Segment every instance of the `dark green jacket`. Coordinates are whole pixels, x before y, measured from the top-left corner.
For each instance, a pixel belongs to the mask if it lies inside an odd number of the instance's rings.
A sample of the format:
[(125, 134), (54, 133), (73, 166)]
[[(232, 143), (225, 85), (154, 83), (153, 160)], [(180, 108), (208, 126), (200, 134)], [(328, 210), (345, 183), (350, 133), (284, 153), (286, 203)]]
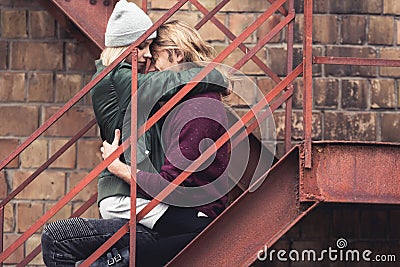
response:
[[(126, 114), (130, 115), (131, 87), (132, 68), (130, 64), (125, 63), (121, 63), (106, 76), (91, 90), (91, 94), (94, 112), (99, 126), (102, 140), (106, 140), (110, 143), (113, 141), (115, 128), (122, 129), (125, 119), (125, 127), (130, 128), (129, 123), (130, 117), (124, 118)], [(146, 74), (138, 74), (138, 94), (137, 98), (138, 106), (138, 127), (144, 124), (150, 115), (159, 109), (158, 102), (168, 100), (202, 70), (199, 68), (193, 68), (191, 69), (179, 72), (170, 71), (154, 72)], [(164, 156), (160, 143), (161, 123), (157, 123), (140, 138), (137, 143), (137, 167), (141, 170), (149, 172), (158, 172), (163, 164)], [(106, 169), (99, 175), (98, 186), (98, 202), (107, 197), (119, 195), (130, 195), (130, 186), (122, 180), (114, 176)], [(227, 86), (227, 82), (224, 76), (220, 72), (213, 70), (193, 89), (190, 94), (194, 94), (208, 91), (221, 92), (225, 90)], [(99, 59), (96, 63), (97, 70), (94, 77), (98, 75), (105, 68)], [(123, 129), (123, 139), (126, 139), (125, 132)], [(129, 151), (123, 155), (131, 155)], [(121, 160), (126, 161), (122, 156)], [(128, 157), (126, 162), (130, 162)]]

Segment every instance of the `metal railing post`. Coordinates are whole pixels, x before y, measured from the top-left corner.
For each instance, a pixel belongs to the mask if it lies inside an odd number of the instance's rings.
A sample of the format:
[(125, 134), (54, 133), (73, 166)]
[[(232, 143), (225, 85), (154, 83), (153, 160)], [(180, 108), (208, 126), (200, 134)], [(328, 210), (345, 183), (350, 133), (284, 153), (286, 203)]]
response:
[(312, 108), (313, 104), (312, 93), (312, 83), (313, 85), (312, 76), (312, 66), (313, 62), (312, 55), (312, 32), (313, 28), (312, 24), (313, 4), (313, 0), (304, 0), (304, 29), (303, 52), (303, 64), (304, 68), (303, 73), (303, 120), (304, 142), (305, 150), (304, 148), (305, 158), (305, 168), (311, 168), (311, 146), (312, 124)]

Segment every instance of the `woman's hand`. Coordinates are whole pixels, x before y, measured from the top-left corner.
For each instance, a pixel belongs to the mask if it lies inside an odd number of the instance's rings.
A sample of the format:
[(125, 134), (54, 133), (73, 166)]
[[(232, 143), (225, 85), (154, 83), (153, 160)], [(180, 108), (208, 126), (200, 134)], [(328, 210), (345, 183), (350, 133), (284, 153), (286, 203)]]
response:
[[(109, 171), (126, 182), (130, 184), (131, 177), (130, 166), (124, 163), (118, 158), (117, 158), (107, 167)], [(111, 144), (106, 141), (103, 142), (103, 146), (100, 149), (102, 156), (103, 160), (109, 156), (117, 149), (119, 145), (119, 141), (121, 137), (121, 133), (119, 129), (116, 129), (115, 132), (114, 140)], [(137, 172), (139, 171), (138, 169)]]
[(117, 129), (115, 130), (115, 134), (113, 142), (111, 144), (106, 141), (103, 142), (103, 146), (100, 148), (100, 152), (101, 150), (103, 160), (109, 156), (117, 149), (119, 145), (120, 135), (120, 131), (121, 130)]

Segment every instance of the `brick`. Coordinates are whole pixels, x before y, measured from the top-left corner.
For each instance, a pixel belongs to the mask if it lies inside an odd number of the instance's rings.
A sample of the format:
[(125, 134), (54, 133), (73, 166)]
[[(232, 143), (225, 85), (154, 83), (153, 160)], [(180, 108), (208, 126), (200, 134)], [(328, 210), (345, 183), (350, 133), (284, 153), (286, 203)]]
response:
[(26, 11), (22, 10), (2, 10), (1, 13), (1, 21), (2, 37), (5, 38), (24, 38), (28, 37), (27, 30)]
[(343, 109), (366, 109), (368, 106), (368, 97), (369, 99), (368, 90), (368, 82), (365, 80), (342, 80), (342, 97), (341, 101)]
[[(76, 163), (76, 145), (74, 144), (66, 150), (63, 154), (50, 165), (51, 168), (69, 168), (71, 169), (75, 167)], [(50, 143), (50, 148), (49, 157), (53, 156), (68, 140), (51, 140)]]
[(292, 99), (293, 100), (292, 104), (292, 108), (298, 109), (302, 109), (303, 105), (303, 82), (302, 78), (296, 78), (293, 83), (294, 89)]
[(267, 10), (270, 5), (271, 4), (267, 1), (262, 1), (242, 0), (234, 0), (227, 3), (221, 10), (221, 11), (226, 12), (262, 12), (266, 10)]
[[(32, 182), (23, 190), (16, 197), (16, 199), (27, 200), (57, 200), (62, 197), (65, 193), (65, 172), (48, 171), (44, 171)], [(15, 171), (13, 178), (13, 189), (14, 189), (30, 176), (34, 172), (22, 171)]]
[(365, 16), (362, 16), (353, 15), (349, 16), (343, 16), (342, 19), (342, 25), (341, 29), (342, 35), (342, 43), (345, 44), (358, 44), (360, 45), (365, 43), (367, 38), (366, 37), (366, 20)]
[(19, 102), (23, 102), (25, 99), (25, 73), (16, 73), (12, 72), (14, 73), (0, 73), (0, 84), (2, 85), (0, 88), (0, 97), (1, 101), (9, 102), (10, 101)]
[[(285, 76), (287, 72), (286, 71), (286, 64), (285, 64), (287, 60), (287, 50), (286, 46), (281, 48), (267, 48), (267, 66), (269, 66), (273, 72), (277, 74), (279, 76)], [(280, 62), (279, 63), (279, 64), (276, 63)]]
[[(212, 9), (216, 7), (216, 6), (219, 1), (215, 0), (202, 0), (198, 1), (200, 3), (207, 9), (211, 11)], [(197, 10), (196, 6), (194, 4), (190, 4), (190, 10), (193, 11)]]
[[(232, 33), (233, 33), (237, 36), (238, 36), (245, 31), (248, 27), (250, 25), (254, 22), (255, 18), (253, 14), (238, 14), (234, 13), (229, 15), (228, 20), (229, 20), (228, 27)], [(253, 33), (251, 33), (249, 37), (243, 42), (245, 43), (251, 43), (253, 39)]]
[[(86, 218), (101, 218), (101, 217), (97, 203), (95, 203), (87, 210), (81, 215), (81, 217)], [(81, 205), (82, 204), (76, 203), (73, 206), (73, 212), (75, 212)]]
[(55, 42), (53, 43), (49, 42), (45, 43), (39, 42), (14, 42), (11, 47), (12, 51), (11, 64), (11, 68), (18, 70), (22, 69), (27, 70), (61, 70), (63, 67), (63, 44), (60, 42)]
[[(16, 249), (4, 262), (6, 264), (19, 264), (22, 258), (23, 260), (24, 256), (24, 246), (21, 246), (17, 248)], [(7, 248), (15, 242), (20, 236), (19, 234), (11, 233), (9, 234), (5, 234), (4, 237), (4, 248)]]
[[(69, 203), (68, 204), (62, 207), (49, 221), (49, 222), (53, 222), (59, 220), (65, 219), (71, 216), (72, 212), (72, 205), (73, 204)], [(45, 212), (48, 212), (51, 208), (55, 206), (55, 204), (51, 203), (49, 205), (49, 203), (45, 205)]]
[(333, 44), (338, 43), (338, 32), (339, 30), (338, 17), (333, 15), (315, 15), (313, 18), (313, 42), (315, 43), (328, 44)]
[(396, 41), (397, 39), (397, 44), (400, 44), (400, 21), (396, 21), (396, 28), (397, 36)]
[(0, 114), (3, 114), (0, 117), (0, 125), (3, 125), (0, 128), (0, 136), (27, 136), (31, 134), (31, 133), (38, 128), (38, 107), (30, 106), (0, 106)]
[(371, 79), (371, 108), (395, 108), (396, 106), (396, 89), (395, 82), (396, 81), (392, 80), (373, 79), (372, 81)]
[(78, 143), (78, 161), (77, 165), (79, 169), (91, 169), (98, 165), (102, 160), (100, 150), (100, 148), (102, 144), (101, 140), (79, 140)]
[[(27, 240), (26, 245), (26, 254), (30, 253), (32, 251), (38, 246), (41, 244), (41, 234), (35, 234)], [(40, 265), (44, 266), (44, 265), (41, 254), (38, 254), (34, 259), (30, 261), (30, 264), (35, 265)]]
[(0, 0), (0, 7), (11, 7), (12, 5), (12, 0)]
[(296, 44), (301, 44), (303, 43), (304, 29), (304, 15), (302, 14), (296, 14), (296, 18), (294, 22), (294, 33), (293, 37), (295, 45)]
[(257, 78), (256, 85), (257, 85), (256, 92), (256, 100), (257, 102), (261, 100), (266, 95), (276, 86), (276, 84), (271, 78), (267, 77), (259, 77), (261, 78)]
[[(330, 11), (330, 7), (326, 0), (314, 0), (313, 3), (313, 12), (314, 14), (323, 13), (327, 13)], [(294, 4), (294, 6), (296, 13), (304, 13), (304, 1), (295, 1)]]
[[(392, 59), (399, 60), (400, 58), (400, 48), (394, 47), (389, 47), (385, 48), (381, 48), (380, 51), (380, 58), (385, 59)], [(380, 75), (383, 76), (392, 77), (396, 78), (400, 76), (400, 68), (396, 67), (380, 67)]]
[[(87, 201), (91, 196), (97, 192), (97, 179), (95, 179), (89, 183), (78, 195), (74, 197), (74, 201)], [(68, 189), (69, 191), (79, 183), (88, 173), (89, 172), (75, 172), (70, 174), (69, 179), (69, 187)]]
[[(239, 117), (243, 117), (246, 113), (250, 111), (250, 109), (248, 108), (235, 108), (234, 111), (235, 111), (237, 116)], [(259, 139), (261, 140), (262, 139), (261, 136), (260, 129), (258, 126), (252, 133)], [(247, 127), (252, 124), (255, 120), (255, 118), (252, 118), (252, 119), (244, 125)], [(261, 122), (261, 127), (264, 128), (266, 127), (264, 126), (265, 122)], [(263, 139), (265, 140), (264, 137)]]
[[(169, 9), (179, 1), (176, 0), (150, 0), (151, 9)], [(186, 10), (189, 8), (187, 3), (181, 7), (180, 10)], [(140, 5), (139, 5), (140, 7), (142, 6)]]
[[(223, 41), (225, 40), (225, 36), (220, 29), (215, 26), (215, 24), (210, 21), (207, 21), (199, 30), (199, 32), (202, 37), (205, 41)], [(226, 18), (226, 14), (216, 14), (215, 17), (217, 19), (223, 24), (225, 25)]]
[[(292, 117), (292, 140), (303, 140), (303, 114), (300, 112), (293, 112)], [(312, 118), (312, 140), (322, 140), (322, 117), (320, 113), (313, 113)], [(283, 140), (285, 131), (285, 116), (284, 112), (276, 112), (274, 113), (276, 132), (276, 136), (277, 140)]]
[(56, 74), (56, 82), (55, 80), (56, 87), (56, 91), (55, 102), (66, 102), (69, 100), (77, 93), (83, 88), (83, 84), (82, 77), (80, 74)]
[(371, 16), (369, 21), (368, 34), (368, 43), (370, 44), (389, 45), (393, 45), (394, 37), (394, 18), (392, 17), (380, 16)]
[(4, 209), (4, 231), (5, 233), (14, 232), (15, 226), (15, 219), (16, 217), (14, 211), (14, 205), (12, 204), (7, 204)]
[(248, 77), (242, 77), (237, 80), (233, 80), (233, 94), (236, 94), (241, 100), (242, 98), (243, 105), (251, 106), (251, 105), (255, 104), (256, 85), (253, 80)]
[(0, 173), (0, 199), (4, 199), (8, 194), (8, 185), (6, 179), (5, 172), (3, 171), (1, 172)]
[(54, 90), (53, 73), (46, 73), (32, 72), (28, 74), (28, 94), (27, 96), (28, 102), (54, 102)]
[(361, 14), (365, 13), (376, 14), (380, 14), (383, 10), (382, 1), (380, 0), (371, 0), (367, 1), (361, 0), (346, 1), (344, 2), (338, 1), (332, 0), (334, 1), (330, 1), (330, 12), (333, 13), (344, 13), (348, 14), (355, 13)]
[(199, 20), (199, 14), (193, 13), (194, 12), (183, 11), (179, 11), (181, 12), (177, 12), (170, 20), (167, 21), (173, 20), (177, 20), (185, 22), (189, 25), (193, 27), (196, 25)]
[(17, 0), (13, 0), (13, 7), (29, 8), (38, 9), (36, 8), (41, 8), (38, 1), (33, 1)]
[(67, 70), (72, 71), (89, 71), (94, 73), (95, 69), (95, 62), (96, 58), (90, 53), (88, 51), (85, 47), (77, 43), (66, 42), (66, 55), (65, 53), (66, 60), (66, 66)]
[(54, 19), (48, 12), (44, 11), (40, 10), (42, 11), (30, 11), (30, 34), (31, 38), (39, 38), (54, 37), (55, 35), (56, 24)]
[[(277, 24), (279, 24), (282, 19), (282, 16), (275, 14), (270, 17), (262, 24), (258, 28), (256, 31), (257, 42), (258, 41), (259, 41), (265, 37)], [(269, 42), (270, 43), (277, 43), (281, 41), (281, 39), (282, 31), (281, 31), (273, 37)]]
[(324, 139), (329, 140), (339, 140), (362, 141), (376, 141), (376, 123), (377, 125), (375, 114), (369, 113), (365, 113), (357, 112), (359, 113), (339, 112), (326, 112), (324, 120)]
[(8, 43), (6, 42), (0, 41), (0, 69), (7, 69), (8, 63)]
[(400, 135), (398, 134), (400, 131), (400, 118), (398, 113), (385, 113), (381, 114), (381, 137), (383, 142), (400, 142)]
[(48, 148), (48, 144), (47, 140), (38, 140), (40, 139), (36, 140), (22, 152), (20, 156), (21, 160), (21, 167), (26, 168), (36, 168), (42, 165), (47, 160)]
[[(368, 76), (368, 77), (377, 75), (376, 67), (372, 66), (365, 66), (343, 65), (326, 65), (325, 70), (327, 75), (339, 76)], [(326, 52), (326, 56), (341, 57), (348, 57), (371, 58), (376, 58), (377, 54), (375, 48), (371, 47), (338, 47), (328, 46)]]
[[(18, 203), (17, 206), (17, 230), (19, 233), (24, 232), (43, 215), (43, 204), (39, 203)], [(37, 233), (41, 233), (42, 232), (42, 228), (41, 228), (35, 232)]]
[(383, 0), (383, 13), (386, 14), (400, 15), (400, 5), (399, 1), (393, 0)]
[[(244, 55), (244, 53), (239, 49), (235, 49), (222, 63), (228, 66), (233, 67)], [(247, 74), (264, 74), (264, 73), (255, 63), (250, 60), (239, 69), (242, 73)], [(265, 61), (265, 49), (263, 48), (257, 53), (255, 54), (262, 60), (260, 61)], [(220, 53), (227, 47), (218, 45), (214, 47), (217, 52), (218, 55)], [(252, 45), (247, 48), (252, 49)]]
[[(200, 13), (197, 13), (185, 11), (179, 11), (176, 13), (168, 20), (167, 21), (175, 20), (179, 20), (185, 22), (189, 25), (193, 27), (196, 25), (199, 20), (199, 17)], [(160, 19), (165, 13), (164, 11), (151, 11), (151, 13), (149, 13), (149, 16), (153, 22), (154, 22)]]
[[(94, 118), (93, 111), (91, 107), (74, 107), (68, 111), (54, 124), (43, 134), (46, 136), (50, 136), (69, 137), (74, 135), (86, 125), (90, 121)], [(52, 115), (60, 109), (60, 107), (45, 107), (44, 110), (44, 116), (43, 114), (44, 121), (48, 120)], [(84, 136), (95, 136), (96, 134), (94, 128), (91, 128)]]
[(339, 90), (339, 81), (336, 79), (325, 79), (320, 78), (319, 80), (318, 78), (314, 80), (314, 104), (316, 108), (337, 108), (338, 106)]
[[(8, 156), (16, 149), (19, 144), (19, 140), (17, 139), (0, 139), (0, 159), (4, 159)], [(19, 167), (19, 156), (18, 156), (10, 162), (6, 167), (7, 168), (15, 168)]]

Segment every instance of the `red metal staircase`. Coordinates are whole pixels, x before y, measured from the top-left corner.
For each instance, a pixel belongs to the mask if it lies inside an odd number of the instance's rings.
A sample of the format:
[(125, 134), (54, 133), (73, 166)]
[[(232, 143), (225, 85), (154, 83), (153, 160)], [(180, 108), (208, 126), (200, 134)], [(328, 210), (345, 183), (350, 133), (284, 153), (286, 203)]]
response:
[[(292, 71), (293, 57), (293, 20), (295, 16), (292, 0), (270, 0), (271, 6), (244, 32), (237, 37), (213, 17), (229, 0), (222, 1), (210, 12), (196, 0), (189, 1), (204, 14), (204, 18), (195, 26), (199, 29), (207, 19), (211, 21), (225, 33), (232, 42), (214, 61), (219, 63), (237, 47), (248, 53), (233, 67), (239, 68), (251, 59), (276, 82), (276, 87), (240, 119), (249, 126), (241, 135), (249, 135), (251, 146), (251, 159), (241, 180), (231, 193), (232, 203), (218, 218), (169, 263), (173, 266), (244, 266), (252, 264), (257, 258), (258, 252), (266, 246), (270, 247), (300, 220), (322, 202), (400, 204), (400, 164), (398, 160), (400, 149), (399, 144), (334, 142), (311, 142), (312, 80), (312, 64), (347, 64), (400, 66), (400, 61), (392, 60), (368, 60), (312, 57), (312, 0), (304, 0), (304, 53), (303, 62)], [(103, 38), (107, 20), (116, 1), (87, 1), (83, 5), (81, 1), (52, 0), (48, 3), (44, 2), (52, 13), (61, 20), (68, 16), (70, 22), (89, 38), (97, 48), (103, 48)], [(269, 104), (269, 110), (263, 112), (262, 118), (265, 118), (286, 102), (286, 126), (285, 146), (288, 151), (271, 169), (257, 163), (271, 160), (271, 154), (252, 133), (258, 122), (250, 124), (255, 112), (261, 112)], [(288, 58), (287, 77), (282, 79), (272, 72), (255, 54), (278, 32), (287, 26)], [(0, 254), (0, 265), (19, 246), (86, 185), (96, 177), (98, 173), (122, 152), (122, 147), (108, 159), (98, 166), (72, 190), (52, 209), (36, 223), (10, 247)], [(304, 141), (292, 148), (290, 143), (291, 99), (293, 89), (291, 82), (303, 73), (304, 85)], [(0, 170), (4, 167), (75, 103), (88, 92), (93, 85), (107, 73), (85, 86), (81, 91), (13, 153), (0, 164)], [(279, 12), (286, 17), (252, 49), (248, 49), (243, 43), (247, 36), (274, 12)], [(155, 24), (154, 29), (188, 1), (181, 0)], [(74, 142), (94, 125), (94, 120), (69, 142)], [(26, 265), (40, 250), (40, 246), (29, 256), (21, 262), (20, 266)], [(14, 191), (2, 204), (8, 201), (23, 188)], [(4, 220), (4, 206), (0, 206), (0, 219)], [(158, 113), (151, 119), (153, 123), (163, 114)], [(94, 195), (83, 209), (96, 200)], [(22, 186), (29, 184), (36, 176), (32, 176)], [(259, 177), (257, 182), (250, 184), (254, 176)], [(120, 236), (127, 232), (127, 228), (120, 231)], [(190, 90), (190, 86), (182, 89), (184, 93)], [(68, 148), (61, 149), (55, 158)], [(79, 216), (82, 210), (78, 210), (74, 216)], [(167, 102), (166, 109), (174, 104)], [(37, 171), (39, 172), (46, 168), (46, 164)], [(147, 7), (147, 1), (143, 1), (143, 7)], [(141, 128), (139, 135), (144, 132), (145, 128)], [(238, 126), (232, 133), (240, 131)], [(260, 152), (266, 150), (266, 155)], [(114, 67), (107, 68), (108, 72)]]

